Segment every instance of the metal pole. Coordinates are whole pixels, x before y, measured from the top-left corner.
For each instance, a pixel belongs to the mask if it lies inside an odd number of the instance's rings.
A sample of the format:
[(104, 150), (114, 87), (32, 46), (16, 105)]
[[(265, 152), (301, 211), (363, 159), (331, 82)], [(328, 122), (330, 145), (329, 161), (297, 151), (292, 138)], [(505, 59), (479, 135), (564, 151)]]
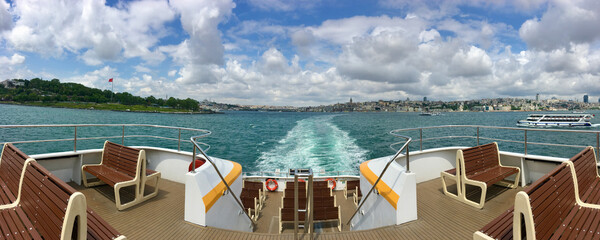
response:
[(524, 154), (527, 155), (527, 130), (524, 130)]
[(179, 128), (178, 141), (178, 151), (182, 151), (180, 150), (181, 138), (181, 128)]
[[(600, 150), (600, 133), (596, 133), (596, 155)], [(597, 158), (596, 161), (598, 160)], [(598, 156), (597, 154), (596, 156)]]
[[(314, 238), (314, 234), (313, 218), (314, 201), (313, 182), (313, 176), (312, 171), (309, 177), (309, 189), (308, 187), (310, 201), (307, 208), (308, 210), (307, 214), (309, 215), (307, 219), (308, 220), (308, 224), (310, 237), (311, 240)], [(306, 230), (306, 225), (305, 228)]]
[(409, 145), (407, 145), (406, 152), (406, 165), (407, 171), (405, 172), (409, 173), (410, 172), (410, 168), (409, 153)]
[(75, 126), (74, 129), (74, 152), (78, 151), (77, 150), (77, 126)]
[(423, 151), (423, 136), (422, 132), (423, 132), (422, 128), (418, 129), (420, 130), (420, 151)]
[(298, 199), (298, 172), (296, 171), (294, 175), (294, 239), (298, 239), (298, 204), (299, 206)]
[(195, 169), (196, 169), (195, 165), (196, 155), (196, 147), (193, 143), (194, 147), (193, 145), (193, 152), (192, 161), (193, 167), (191, 172), (194, 173), (195, 173)]
[(122, 144), (120, 145), (124, 145), (124, 137), (125, 127), (123, 124), (122, 129)]
[(480, 138), (479, 140), (479, 127), (477, 127), (477, 145), (479, 146), (480, 145), (479, 142)]

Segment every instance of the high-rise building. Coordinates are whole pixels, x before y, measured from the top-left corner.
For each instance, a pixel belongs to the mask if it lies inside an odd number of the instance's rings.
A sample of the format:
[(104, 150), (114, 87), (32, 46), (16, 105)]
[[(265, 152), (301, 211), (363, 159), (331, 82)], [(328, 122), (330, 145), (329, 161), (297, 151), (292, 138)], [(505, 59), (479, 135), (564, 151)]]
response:
[(584, 103), (588, 103), (589, 101), (589, 96), (588, 95), (584, 95), (583, 97), (583, 101)]
[(536, 96), (536, 102), (539, 102), (539, 93), (537, 93)]
[(427, 102), (427, 97), (424, 97), (423, 100), (425, 102)]

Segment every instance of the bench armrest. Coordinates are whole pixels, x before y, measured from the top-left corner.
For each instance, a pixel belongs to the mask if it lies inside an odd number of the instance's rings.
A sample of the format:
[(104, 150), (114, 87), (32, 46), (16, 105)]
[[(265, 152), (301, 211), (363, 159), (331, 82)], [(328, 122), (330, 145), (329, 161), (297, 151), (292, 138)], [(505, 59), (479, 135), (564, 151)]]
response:
[(4, 205), (0, 205), (0, 210), (13, 208), (18, 206), (20, 202), (21, 195), (23, 182), (26, 170), (26, 168), (30, 162), (34, 162), (37, 161), (32, 158), (28, 158), (23, 165), (23, 166), (20, 177), (19, 184), (19, 189), (17, 194), (16, 199), (13, 203)]
[[(526, 239), (536, 239), (536, 234), (534, 226), (533, 216), (530, 201), (529, 195), (523, 191), (521, 191), (516, 194), (515, 199), (515, 204), (513, 216), (513, 239), (522, 239), (522, 230), (521, 228), (522, 224), (521, 220), (523, 220), (525, 228)], [(523, 219), (520, 218), (523, 216)]]
[[(70, 196), (64, 218), (62, 226), (61, 236), (61, 240), (65, 240), (70, 239), (75, 229), (76, 229), (76, 238), (81, 240), (87, 238), (87, 214), (86, 210), (87, 208), (86, 199), (84, 195), (80, 192), (75, 192)], [(74, 221), (77, 220), (77, 222)]]

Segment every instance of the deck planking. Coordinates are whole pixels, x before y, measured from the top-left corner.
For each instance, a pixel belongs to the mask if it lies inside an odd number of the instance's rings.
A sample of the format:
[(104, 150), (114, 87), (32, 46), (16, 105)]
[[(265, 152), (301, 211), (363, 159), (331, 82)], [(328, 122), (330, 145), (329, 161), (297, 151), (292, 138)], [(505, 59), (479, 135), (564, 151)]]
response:
[[(284, 226), (284, 234), (277, 234), (278, 221), (278, 208), (281, 204), (281, 193), (269, 193), (254, 233), (249, 233), (199, 226), (184, 221), (184, 185), (161, 178), (160, 188), (158, 196), (123, 211), (118, 211), (115, 206), (113, 189), (108, 186), (100, 186), (92, 188), (87, 188), (71, 183), (72, 186), (86, 195), (88, 205), (122, 234), (131, 239), (245, 239), (249, 240), (260, 239), (293, 239), (293, 225)], [(351, 198), (345, 199), (342, 191), (336, 191), (337, 204), (342, 206), (342, 232), (337, 232), (336, 224), (321, 224), (322, 228), (315, 227), (315, 239), (368, 239), (471, 239), (474, 233), (514, 204), (514, 196), (520, 189), (511, 189), (495, 186), (491, 186), (488, 190), (488, 197), (484, 208), (479, 210), (445, 196), (442, 191), (441, 179), (436, 179), (417, 184), (418, 220), (395, 226), (389, 226), (371, 230), (357, 231), (349, 231), (345, 223), (356, 208)], [(480, 196), (476, 193), (469, 198), (475, 199)], [(300, 235), (307, 239), (307, 235), (302, 234), (303, 228)]]

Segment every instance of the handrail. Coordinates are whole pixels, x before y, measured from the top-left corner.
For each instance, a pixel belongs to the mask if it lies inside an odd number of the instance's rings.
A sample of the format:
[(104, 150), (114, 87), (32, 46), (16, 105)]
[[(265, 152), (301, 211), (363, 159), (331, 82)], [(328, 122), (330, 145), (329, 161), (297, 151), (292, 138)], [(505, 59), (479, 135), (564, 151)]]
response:
[(412, 138), (394, 133), (393, 130), (389, 133), (395, 136), (404, 138), (406, 141), (402, 147), (398, 150), (394, 156), (389, 159), (379, 176), (365, 197), (360, 201), (360, 205), (358, 206), (356, 210), (349, 219), (346, 224), (349, 225), (353, 218), (359, 211), (375, 188), (377, 184), (378, 184), (385, 173), (392, 162), (396, 160), (397, 157), (401, 154), (404, 149), (406, 149), (406, 172), (410, 172), (409, 169), (409, 147), (408, 147), (412, 140)]
[[(527, 155), (528, 145), (537, 145), (557, 147), (565, 147), (578, 148), (582, 146), (578, 145), (560, 144), (554, 143), (534, 142), (528, 141), (528, 132), (547, 132), (570, 133), (575, 133), (594, 134), (596, 137), (596, 150), (600, 151), (600, 130), (584, 130), (562, 129), (546, 129), (519, 127), (502, 127), (496, 126), (474, 125), (441, 125), (439, 126), (434, 126), (414, 128), (397, 129), (390, 132), (390, 133), (394, 134), (407, 131), (419, 131), (420, 135), (418, 140), (420, 143), (420, 150), (423, 151), (423, 142), (429, 140), (433, 140), (451, 138), (472, 138), (477, 140), (477, 146), (479, 143), (480, 139), (504, 142), (517, 143), (523, 144), (524, 154)], [(432, 129), (440, 129), (442, 128), (469, 128), (476, 129), (476, 136), (448, 136), (424, 138), (423, 135), (423, 130)], [(523, 132), (523, 141), (494, 138), (484, 137), (480, 137), (480, 129), (488, 129), (511, 130), (519, 131)]]
[[(34, 140), (12, 141), (12, 143), (31, 143), (54, 142), (73, 141), (73, 151), (77, 152), (77, 142), (83, 140), (106, 139), (110, 139), (121, 138), (121, 142), (124, 146), (124, 138), (152, 138), (170, 140), (178, 141), (177, 151), (181, 151), (181, 142), (189, 142), (189, 141), (181, 139), (181, 131), (183, 130), (187, 131), (202, 132), (203, 134), (198, 136), (205, 137), (211, 134), (211, 132), (207, 130), (190, 128), (148, 124), (43, 124), (41, 125), (0, 125), (0, 128), (74, 128), (74, 134), (73, 138), (54, 139)], [(125, 127), (146, 127), (168, 129), (174, 129), (178, 130), (178, 138), (149, 135), (125, 135)], [(82, 127), (122, 127), (122, 135), (118, 136), (90, 137), (78, 137), (77, 132)], [(208, 151), (210, 148), (209, 144), (199, 143), (208, 146), (204, 151)]]
[(198, 136), (194, 136), (190, 137), (190, 140), (194, 146), (193, 153), (192, 166), (193, 164), (192, 172), (195, 172), (196, 168), (196, 160), (195, 162), (196, 156), (196, 148), (197, 148), (204, 158), (211, 163), (221, 180), (225, 185), (228, 191), (233, 197), (239, 206), (242, 212), (247, 216), (250, 221), (254, 224), (253, 220), (245, 210), (242, 203), (241, 202), (238, 198), (236, 194), (232, 191), (229, 185), (224, 178), (216, 165), (208, 155), (202, 149), (198, 144), (196, 141), (196, 137), (197, 138), (205, 137), (207, 135), (200, 135)]

